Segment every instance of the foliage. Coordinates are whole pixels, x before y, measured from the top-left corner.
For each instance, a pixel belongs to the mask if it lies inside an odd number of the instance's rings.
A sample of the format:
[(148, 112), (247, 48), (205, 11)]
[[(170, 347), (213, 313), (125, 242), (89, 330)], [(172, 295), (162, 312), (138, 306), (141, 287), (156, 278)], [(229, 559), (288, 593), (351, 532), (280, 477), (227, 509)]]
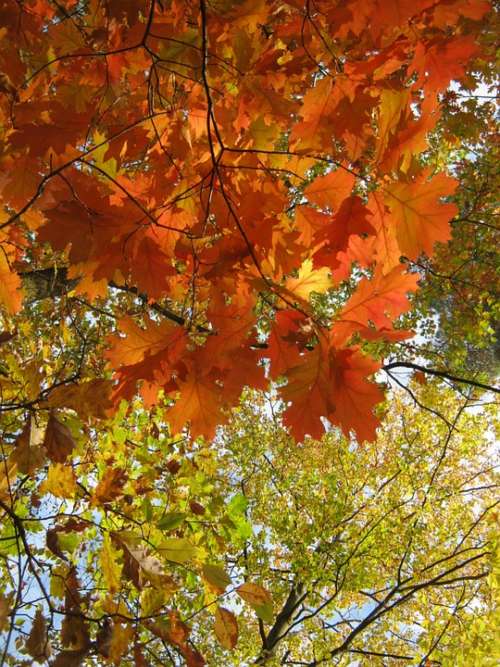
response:
[[(496, 132), (495, 107), (488, 95), (478, 96), (464, 93), (464, 97), (453, 96), (434, 143), (433, 158), (444, 160), (453, 167), (460, 181), (455, 200), (459, 208), (459, 214), (453, 221), (452, 239), (449, 244), (440, 246), (433, 260), (421, 258), (419, 266), (425, 277), (415, 304), (422, 320), (438, 313), (439, 325), (434, 347), (434, 364), (440, 355), (460, 373), (474, 371), (492, 379), (498, 375), (499, 366), (498, 259), (499, 232), (496, 224), (497, 204), (495, 197), (495, 186), (498, 176), (498, 156), (494, 136)], [(447, 137), (447, 130), (450, 123), (459, 136), (450, 141)], [(469, 122), (473, 116), (474, 124)]]
[[(201, 443), (186, 450), (185, 440), (171, 441), (139, 406), (134, 406), (135, 424), (119, 415), (76, 446), (72, 467), (50, 462), (48, 480), (42, 468), (29, 476), (15, 467), (23, 444), (18, 443), (8, 461), (16, 514), (11, 513), (7, 491), (0, 502), (11, 517), (2, 534), (2, 555), (16, 572), (35, 590), (46, 610), (47, 625), (32, 628), (24, 648), (35, 659), (34, 637), (45, 654), (57, 654), (54, 665), (77, 664), (91, 654), (110, 664), (176, 664), (180, 654), (192, 665), (203, 664), (198, 650), (210, 664), (322, 664), (349, 664), (354, 656), (361, 664), (374, 665), (374, 656), (404, 656), (415, 663), (445, 655), (452, 665), (462, 652), (463, 625), (480, 634), (477, 665), (492, 652), (495, 617), (496, 481), (483, 435), (497, 432), (493, 409), (471, 410), (475, 401), (433, 384), (413, 387), (422, 401), (439, 405), (449, 425), (426, 410), (417, 410), (407, 393), (394, 394), (391, 404), (392, 419), (379, 431), (377, 442), (360, 446), (332, 431), (318, 441), (308, 439), (298, 447), (279, 423), (279, 405), (260, 394), (246, 396), (214, 448)], [(24, 594), (13, 606), (20, 619), (30, 596)], [(19, 540), (30, 546), (15, 566)]]
[[(117, 333), (107, 339), (111, 347), (107, 355), (118, 382), (112, 401), (132, 398), (139, 381), (146, 402), (177, 401), (167, 416), (175, 432), (189, 420), (192, 435), (211, 437), (224, 418), (224, 407), (236, 404), (245, 383), (261, 389), (266, 382), (260, 358), (271, 359), (271, 376), (283, 375), (290, 380), (283, 396), (291, 402), (286, 417), (297, 438), (320, 434), (322, 416), (362, 439), (373, 439), (378, 422), (372, 411), (383, 395), (367, 378), (381, 363), (362, 356), (359, 340), (396, 340), (410, 334), (395, 330), (392, 322), (408, 308), (407, 293), (416, 290), (416, 277), (404, 275), (400, 257), (414, 261), (424, 252), (431, 256), (435, 242), (448, 240), (456, 205), (440, 201), (457, 188), (454, 179), (425, 167), (418, 158), (440, 117), (439, 96), (453, 79), (464, 78), (469, 62), (485, 60), (474, 38), (489, 7), (487, 2), (425, 0), (399, 3), (372, 1), (359, 13), (357, 3), (242, 2), (235, 5), (173, 2), (53, 3), (41, 0), (22, 6), (12, 0), (3, 3), (4, 36), (2, 196), (5, 208), (2, 232), (3, 302), (12, 313), (20, 310), (22, 295), (16, 265), (44, 270), (62, 262), (79, 298), (96, 302), (114, 286), (155, 303), (155, 314), (170, 314), (170, 322), (146, 316), (138, 324), (122, 309), (114, 309)], [(369, 274), (357, 287), (366, 306), (351, 314), (352, 300), (335, 314), (330, 333), (309, 304), (311, 294), (339, 289), (349, 277), (356, 292), (355, 262)], [(272, 330), (267, 350), (255, 349), (256, 333)], [(325, 396), (324, 383), (334, 387), (333, 395)], [(298, 426), (307, 410), (309, 423)], [(231, 363), (237, 353), (241, 366)], [(318, 388), (324, 400), (313, 397)]]
[[(495, 15), (483, 0), (254, 1), (116, 0), (4, 0), (0, 2), (0, 167), (1, 443), (0, 630), (3, 634), (2, 664), (92, 665), (323, 664), (454, 664), (492, 661), (497, 589), (493, 447), (495, 420), (488, 402), (496, 368), (476, 351), (493, 345), (499, 317), (495, 305), (493, 104), (477, 102), (473, 89), (492, 80)], [(459, 647), (463, 624), (468, 627), (468, 650)]]

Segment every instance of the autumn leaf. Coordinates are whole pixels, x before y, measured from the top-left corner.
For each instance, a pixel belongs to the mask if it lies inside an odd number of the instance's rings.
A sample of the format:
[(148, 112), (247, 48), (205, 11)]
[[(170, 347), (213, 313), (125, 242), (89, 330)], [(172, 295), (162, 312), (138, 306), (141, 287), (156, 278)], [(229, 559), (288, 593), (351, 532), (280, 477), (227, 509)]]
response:
[(239, 596), (253, 608), (259, 618), (269, 623), (271, 623), (273, 619), (273, 605), (271, 595), (262, 587), (256, 584), (247, 582), (239, 586), (236, 590)]
[(78, 650), (64, 650), (59, 652), (52, 663), (53, 667), (78, 667), (82, 664), (84, 659), (88, 653), (88, 649), (82, 649)]
[(218, 566), (209, 564), (204, 564), (202, 567), (202, 575), (212, 591), (218, 595), (222, 594), (231, 583), (231, 579), (227, 574), (224, 569)]
[(45, 662), (50, 656), (51, 650), (47, 634), (47, 623), (44, 615), (41, 609), (39, 607), (36, 612), (31, 630), (25, 644), (25, 649), (34, 660), (39, 663)]
[(230, 611), (222, 607), (217, 607), (215, 614), (215, 619), (214, 630), (217, 638), (222, 646), (227, 649), (230, 650), (234, 649), (238, 640), (238, 625), (235, 615)]
[(457, 212), (456, 204), (450, 203), (442, 204), (439, 199), (453, 194), (457, 185), (456, 180), (443, 174), (437, 174), (431, 180), (427, 180), (427, 174), (423, 174), (414, 182), (405, 183), (401, 182), (392, 184), (385, 189), (386, 196), (385, 200), (391, 211), (396, 224), (396, 236), (401, 253), (410, 259), (416, 259), (422, 251), (432, 256), (434, 244), (439, 241), (443, 244), (451, 237), (450, 222)]
[(381, 389), (366, 378), (379, 368), (379, 364), (361, 354), (357, 349), (337, 350), (331, 341), (321, 341), (314, 350), (304, 355), (304, 361), (287, 372), (288, 383), (279, 390), (284, 400), (291, 403), (284, 415), (285, 423), (289, 426), (297, 440), (302, 440), (306, 434), (316, 438), (320, 438), (324, 430), (321, 420), (324, 416), (337, 425), (348, 435), (351, 429), (355, 431), (360, 441), (373, 439), (379, 422), (373, 413), (374, 407), (382, 401), (383, 395)]
[(278, 311), (272, 325), (268, 341), (268, 347), (263, 354), (270, 359), (271, 365), (271, 373), (273, 377), (281, 376), (287, 369), (297, 365), (300, 361), (300, 351), (297, 345), (297, 340), (302, 339), (304, 343), (306, 339), (306, 334), (301, 332), (300, 328), (301, 324), (306, 325), (305, 318), (299, 313), (292, 309)]
[(11, 609), (12, 601), (12, 595), (7, 595), (0, 594), (0, 632), (7, 628), (8, 624), (9, 614)]
[(158, 551), (168, 560), (177, 563), (184, 563), (195, 557), (196, 549), (186, 538), (166, 538), (161, 541), (158, 547)]
[(127, 652), (134, 633), (133, 627), (127, 624), (115, 623), (113, 626), (111, 638), (109, 646), (109, 658), (115, 665), (119, 665), (122, 658)]
[(299, 270), (296, 278), (288, 278), (285, 283), (285, 289), (292, 295), (302, 301), (307, 302), (312, 292), (322, 293), (328, 290), (333, 285), (328, 268), (324, 267), (320, 269), (314, 269), (310, 259), (304, 261)]
[(323, 208), (326, 208), (334, 211), (338, 210), (342, 202), (350, 195), (355, 183), (355, 176), (346, 169), (340, 168), (335, 171), (330, 172), (324, 176), (317, 177), (312, 183), (305, 188), (304, 193), (308, 200)]
[(397, 90), (389, 90), (387, 89), (382, 91), (380, 98), (378, 132), (379, 130), (375, 160), (381, 162), (388, 145), (390, 137), (395, 133), (401, 118), (405, 113), (408, 107), (410, 100), (410, 93), (409, 89)]
[(90, 416), (96, 416), (101, 418), (105, 418), (108, 410), (112, 407), (111, 397), (112, 381), (104, 379), (95, 379), (76, 384), (57, 387), (51, 391), (47, 399), (46, 403), (50, 409), (63, 408), (69, 408), (73, 410), (83, 417)]
[(188, 376), (186, 381), (178, 381), (181, 397), (169, 411), (169, 421), (174, 432), (179, 432), (186, 422), (190, 422), (191, 430), (193, 437), (200, 434), (206, 434), (210, 437), (213, 433), (222, 416), (221, 401), (221, 391), (210, 377), (192, 374)]
[(11, 462), (15, 463), (20, 473), (28, 475), (33, 475), (44, 463), (46, 459), (45, 453), (41, 443), (41, 429), (36, 426), (30, 416), (21, 433), (15, 443), (15, 448), (10, 457)]
[(0, 246), (0, 303), (11, 313), (15, 313), (19, 311), (21, 307), (23, 296), (21, 288), (21, 280), (19, 276), (11, 267), (7, 258), (8, 256), (2, 244)]
[(333, 329), (332, 338), (338, 347), (343, 346), (350, 336), (357, 331), (361, 331), (371, 323), (378, 329), (388, 330), (392, 328), (392, 322), (400, 315), (408, 310), (409, 304), (406, 293), (417, 291), (418, 274), (405, 274), (402, 267), (395, 267), (391, 272), (385, 275), (381, 272), (376, 273), (372, 279), (363, 278), (358, 285), (355, 292), (338, 314)]
[(119, 324), (121, 337), (116, 336), (110, 339), (112, 346), (106, 355), (111, 364), (116, 368), (135, 365), (147, 358), (153, 357), (166, 350), (170, 343), (171, 333), (178, 334), (172, 322), (166, 321), (159, 325), (147, 319), (145, 328), (139, 327), (132, 318), (124, 318)]
[(55, 416), (54, 413), (50, 413), (49, 419), (47, 425), (43, 445), (50, 460), (56, 463), (63, 463), (71, 454), (75, 445), (71, 432), (67, 426), (59, 421)]
[(408, 75), (418, 71), (419, 79), (418, 85), (423, 85), (428, 92), (435, 94), (446, 88), (452, 79), (459, 80), (464, 72), (465, 64), (480, 50), (472, 37), (468, 35), (453, 38), (443, 44), (440, 40), (432, 46), (424, 45), (421, 41), (417, 46), (413, 63)]
[(100, 560), (102, 572), (107, 589), (112, 593), (116, 593), (121, 587), (121, 572), (122, 568), (118, 560), (119, 552), (115, 549), (109, 536), (109, 534), (105, 533), (101, 549)]
[(76, 480), (75, 474), (70, 465), (59, 463), (54, 463), (49, 466), (47, 476), (39, 488), (42, 493), (50, 493), (55, 496), (61, 498), (66, 498), (70, 499), (74, 497), (77, 491)]

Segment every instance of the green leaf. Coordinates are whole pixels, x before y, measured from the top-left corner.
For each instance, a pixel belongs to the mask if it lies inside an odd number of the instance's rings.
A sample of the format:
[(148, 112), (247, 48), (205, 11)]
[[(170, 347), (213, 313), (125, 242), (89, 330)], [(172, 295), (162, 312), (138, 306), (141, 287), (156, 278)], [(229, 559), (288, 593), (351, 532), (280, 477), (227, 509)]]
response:
[(166, 514), (157, 524), (157, 527), (161, 530), (167, 531), (171, 531), (179, 527), (185, 520), (186, 516), (184, 513), (176, 512)]
[(223, 568), (215, 565), (207, 564), (202, 565), (202, 575), (205, 580), (214, 591), (219, 594), (223, 593), (227, 586), (231, 584), (231, 580)]
[(196, 553), (196, 548), (190, 544), (188, 540), (181, 538), (167, 538), (161, 542), (157, 550), (169, 561), (177, 563), (183, 563), (193, 558)]
[(243, 494), (237, 494), (229, 501), (227, 508), (228, 513), (231, 518), (236, 517), (243, 515), (248, 506), (248, 502), (246, 498)]

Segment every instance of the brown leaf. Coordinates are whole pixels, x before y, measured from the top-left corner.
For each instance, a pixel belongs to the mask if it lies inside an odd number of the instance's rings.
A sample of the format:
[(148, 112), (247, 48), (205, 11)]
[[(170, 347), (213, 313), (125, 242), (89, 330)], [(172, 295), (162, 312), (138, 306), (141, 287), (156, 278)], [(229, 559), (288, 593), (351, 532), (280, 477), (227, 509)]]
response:
[(1, 345), (11, 340), (16, 334), (16, 332), (2, 331), (0, 334), (0, 345)]
[(63, 385), (51, 391), (45, 403), (51, 408), (68, 408), (73, 410), (79, 414), (82, 418), (93, 416), (100, 418), (105, 418), (106, 412), (112, 405), (110, 398), (112, 384), (111, 380), (101, 379), (92, 380), (66, 386)]
[(56, 527), (48, 529), (46, 535), (46, 544), (48, 549), (55, 555), (62, 559), (67, 561), (68, 559), (63, 552), (60, 547), (58, 537), (59, 532), (61, 527)]
[(34, 660), (41, 663), (45, 661), (50, 656), (51, 652), (50, 646), (47, 633), (47, 623), (43, 611), (39, 608), (36, 612), (31, 630), (25, 644), (25, 649)]
[(77, 651), (88, 649), (90, 640), (89, 632), (86, 621), (82, 616), (72, 615), (68, 615), (63, 618), (61, 629), (61, 641), (64, 646)]
[(169, 471), (172, 475), (175, 475), (179, 470), (181, 466), (179, 462), (174, 459), (172, 459), (167, 462), (166, 466)]
[(13, 600), (14, 595), (15, 594), (11, 593), (7, 596), (0, 594), (0, 632), (8, 627), (8, 621)]
[(84, 659), (88, 653), (88, 649), (83, 649), (79, 650), (64, 650), (59, 653), (52, 664), (52, 667), (80, 667), (82, 664)]
[(103, 504), (114, 500), (123, 494), (123, 487), (127, 480), (127, 476), (124, 470), (120, 468), (107, 468), (103, 476), (94, 490), (92, 497), (92, 504)]
[(134, 647), (134, 657), (135, 667), (149, 667), (149, 663), (145, 659), (140, 646), (136, 644)]
[(75, 443), (68, 427), (57, 420), (53, 413), (51, 413), (48, 422), (45, 435), (44, 444), (48, 457), (52, 462), (63, 463), (72, 452), (75, 445)]
[(195, 501), (191, 500), (189, 504), (191, 510), (194, 514), (199, 516), (205, 514), (206, 510), (204, 506), (199, 503)]
[(111, 621), (109, 618), (105, 618), (102, 626), (99, 630), (96, 636), (96, 644), (98, 653), (107, 658), (109, 655), (111, 640), (113, 632), (113, 626)]
[(40, 430), (33, 423), (30, 416), (24, 427), (22, 432), (16, 440), (15, 444), (15, 448), (11, 455), (11, 461), (16, 463), (18, 471), (23, 474), (32, 476), (45, 462), (45, 454), (40, 444)]

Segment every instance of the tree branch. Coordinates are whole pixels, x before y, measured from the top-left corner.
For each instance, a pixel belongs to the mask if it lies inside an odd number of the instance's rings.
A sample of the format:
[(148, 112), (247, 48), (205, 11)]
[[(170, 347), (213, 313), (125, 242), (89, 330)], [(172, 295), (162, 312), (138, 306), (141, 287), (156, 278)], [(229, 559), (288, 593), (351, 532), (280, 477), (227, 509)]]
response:
[(465, 384), (497, 393), (500, 393), (500, 388), (470, 379), (456, 376), (448, 372), (435, 369), (431, 369), (412, 362), (393, 362), (383, 366), (382, 370), (388, 372), (393, 369), (402, 368), (417, 370), (427, 374), (463, 384)]

